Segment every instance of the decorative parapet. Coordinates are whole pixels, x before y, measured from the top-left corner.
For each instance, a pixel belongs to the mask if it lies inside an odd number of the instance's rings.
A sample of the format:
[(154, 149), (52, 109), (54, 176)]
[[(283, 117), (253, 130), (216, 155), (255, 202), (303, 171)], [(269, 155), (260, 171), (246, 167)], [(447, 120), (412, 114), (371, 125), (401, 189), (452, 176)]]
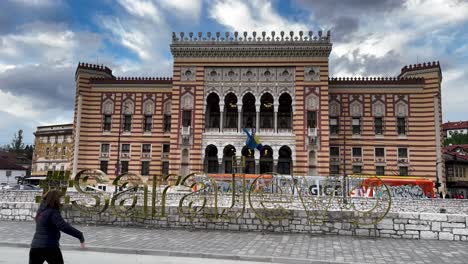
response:
[(330, 41), (330, 31), (325, 36), (321, 30), (315, 36), (311, 30), (306, 35), (302, 30), (295, 34), (292, 30), (289, 35), (282, 31), (278, 34), (273, 30), (269, 35), (264, 31), (260, 34), (243, 32), (242, 35), (237, 32), (232, 33), (228, 32), (222, 34), (218, 32), (212, 35), (210, 31), (205, 35), (200, 31), (196, 36), (192, 31), (186, 35), (183, 31), (177, 35), (174, 31), (172, 38), (171, 51), (174, 57), (292, 57), (304, 57), (329, 56), (332, 45)]
[(112, 76), (112, 70), (109, 68), (103, 65), (91, 64), (80, 62), (79, 61), (77, 68), (77, 72), (79, 69), (83, 69), (97, 71), (104, 72)]
[(439, 73), (441, 71), (439, 61), (434, 61), (431, 63), (432, 62), (424, 63), (420, 64), (422, 63), (417, 64), (409, 65), (404, 66), (401, 70), (401, 72), (398, 77), (400, 77), (406, 74), (406, 73), (414, 71), (418, 71), (430, 69), (438, 69)]
[(106, 78), (102, 78), (96, 77), (98, 78), (90, 78), (90, 82), (96, 84), (172, 84), (172, 78), (170, 77), (122, 77)]
[(406, 78), (394, 77), (329, 77), (329, 85), (411, 85), (424, 84), (425, 81), (424, 78), (418, 77), (410, 77)]

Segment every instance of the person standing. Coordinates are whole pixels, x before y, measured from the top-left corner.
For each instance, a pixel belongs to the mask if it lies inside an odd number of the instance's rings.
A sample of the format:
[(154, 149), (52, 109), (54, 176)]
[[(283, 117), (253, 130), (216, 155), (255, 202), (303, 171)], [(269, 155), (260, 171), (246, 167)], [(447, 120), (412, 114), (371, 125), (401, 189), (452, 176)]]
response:
[(36, 227), (35, 233), (31, 245), (29, 256), (29, 264), (41, 264), (45, 261), (50, 264), (63, 264), (63, 257), (61, 252), (59, 243), (60, 237), (60, 231), (79, 239), (81, 248), (85, 248), (85, 240), (82, 232), (74, 228), (63, 219), (60, 212), (62, 206), (60, 200), (63, 195), (61, 191), (57, 190), (49, 190), (43, 197), (40, 205), (35, 217)]

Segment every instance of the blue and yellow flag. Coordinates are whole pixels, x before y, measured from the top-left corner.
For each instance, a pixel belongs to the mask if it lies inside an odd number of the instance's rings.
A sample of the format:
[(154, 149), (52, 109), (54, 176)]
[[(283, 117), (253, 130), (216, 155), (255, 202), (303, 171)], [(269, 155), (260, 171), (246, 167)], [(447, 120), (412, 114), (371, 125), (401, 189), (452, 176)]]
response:
[(252, 133), (248, 133), (250, 132), (245, 128), (243, 128), (243, 130), (246, 134), (247, 135), (246, 144), (250, 149), (254, 150), (256, 149), (260, 151), (261, 152), (263, 148), (263, 147), (258, 136), (255, 133), (255, 131), (252, 127)]

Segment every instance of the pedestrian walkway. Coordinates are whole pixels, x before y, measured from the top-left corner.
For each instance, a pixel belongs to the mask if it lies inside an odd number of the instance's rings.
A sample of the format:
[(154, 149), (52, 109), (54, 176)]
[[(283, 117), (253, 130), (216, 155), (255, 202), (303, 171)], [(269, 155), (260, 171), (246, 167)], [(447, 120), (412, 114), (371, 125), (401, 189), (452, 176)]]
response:
[[(468, 257), (468, 242), (463, 242), (427, 240), (411, 240), (342, 236), (299, 234), (283, 234), (244, 232), (212, 231), (200, 230), (195, 231), (168, 229), (125, 228), (113, 226), (77, 226), (84, 234), (90, 251), (133, 254), (204, 258), (212, 258), (282, 263), (452, 263), (467, 263)], [(0, 246), (28, 247), (34, 232), (35, 225), (31, 222), (12, 222), (0, 221)], [(63, 249), (78, 249), (79, 242), (75, 239), (63, 234), (61, 242)]]

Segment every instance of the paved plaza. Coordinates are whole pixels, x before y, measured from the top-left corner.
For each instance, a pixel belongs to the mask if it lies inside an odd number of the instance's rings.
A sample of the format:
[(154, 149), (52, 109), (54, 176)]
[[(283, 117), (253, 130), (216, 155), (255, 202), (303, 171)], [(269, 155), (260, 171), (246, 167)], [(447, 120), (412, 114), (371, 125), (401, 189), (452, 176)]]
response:
[[(100, 261), (119, 257), (114, 253), (127, 254), (123, 259), (133, 260), (141, 259), (140, 264), (152, 258), (160, 263), (178, 263), (179, 257), (191, 257), (182, 263), (216, 263), (206, 260), (215, 258), (221, 259), (223, 263), (238, 263), (233, 260), (282, 263), (452, 263), (467, 263), (468, 255), (468, 242), (463, 242), (428, 240), (411, 240), (342, 236), (298, 234), (281, 234), (249, 232), (193, 231), (169, 229), (124, 228), (112, 226), (77, 226), (85, 235), (88, 248), (86, 253), (81, 252), (78, 256), (99, 256)], [(28, 253), (23, 247), (28, 247), (34, 232), (34, 222), (12, 222), (0, 221), (0, 252), (9, 256), (21, 256), (21, 252)], [(62, 248), (66, 250), (65, 255), (77, 256), (79, 244), (77, 240), (64, 234), (61, 241)]]

